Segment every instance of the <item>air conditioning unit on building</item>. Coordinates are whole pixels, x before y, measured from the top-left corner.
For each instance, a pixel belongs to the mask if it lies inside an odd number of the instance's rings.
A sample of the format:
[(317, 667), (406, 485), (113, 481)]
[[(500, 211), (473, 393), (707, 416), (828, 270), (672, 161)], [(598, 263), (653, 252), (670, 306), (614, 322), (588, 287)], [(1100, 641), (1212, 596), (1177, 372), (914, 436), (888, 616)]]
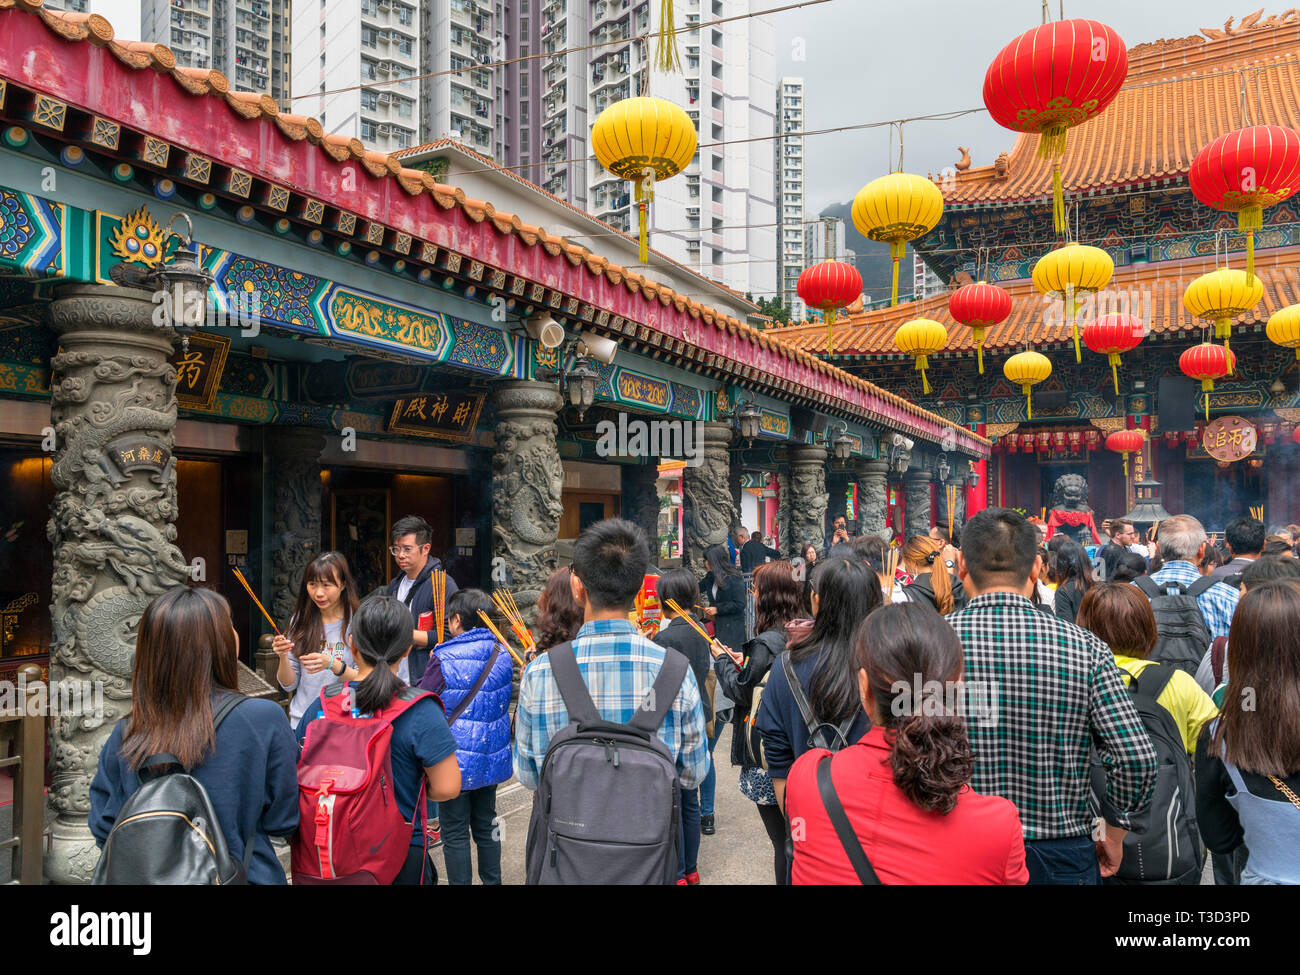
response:
[(394, 103), (396, 96), (391, 92), (384, 92), (379, 94), (378, 99), (379, 103)]
[(381, 124), (378, 128), (379, 135), (390, 135), (393, 130), (393, 126), (389, 124)]

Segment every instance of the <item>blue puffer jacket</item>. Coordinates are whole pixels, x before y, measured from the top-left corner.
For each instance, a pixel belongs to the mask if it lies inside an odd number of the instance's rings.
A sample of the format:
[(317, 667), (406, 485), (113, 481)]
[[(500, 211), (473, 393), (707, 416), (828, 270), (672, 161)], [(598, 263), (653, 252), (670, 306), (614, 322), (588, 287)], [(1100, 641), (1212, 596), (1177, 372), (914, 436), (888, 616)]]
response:
[[(457, 746), (457, 755), (462, 777), (462, 792), (506, 781), (513, 775), (508, 704), (512, 695), (512, 657), (503, 647), (496, 661), (492, 672), (464, 712), (451, 727)], [(478, 679), (495, 645), (495, 639), (486, 628), (478, 627), (450, 639), (438, 646), (435, 652), (440, 660), (446, 687), (441, 696), (448, 715), (456, 708)]]

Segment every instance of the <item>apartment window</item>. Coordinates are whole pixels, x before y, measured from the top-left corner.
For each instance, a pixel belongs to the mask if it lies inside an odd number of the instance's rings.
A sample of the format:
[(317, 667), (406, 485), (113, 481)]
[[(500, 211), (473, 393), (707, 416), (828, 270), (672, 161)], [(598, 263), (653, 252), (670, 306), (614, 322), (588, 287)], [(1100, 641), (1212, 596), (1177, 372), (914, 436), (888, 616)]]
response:
[[(372, 80), (377, 80), (377, 62), (363, 57), (362, 62), (362, 77)], [(322, 68), (324, 65), (324, 54), (321, 57)]]
[(401, 40), (398, 46), (400, 53), (408, 57), (412, 55), (413, 43), (411, 39), (408, 38)]
[(400, 23), (405, 26), (410, 26), (413, 21), (414, 9), (400, 4), (397, 9)]
[(362, 0), (361, 9), (363, 15), (374, 17), (378, 15), (378, 0)]
[(323, 41), (326, 36), (326, 25), (322, 23), (320, 26), (320, 36)]
[(714, 123), (712, 126), (712, 137), (716, 143), (723, 140), (723, 127), (719, 124)]
[(519, 136), (519, 145), (521, 152), (529, 152), (529, 130), (525, 128), (526, 129), (521, 129)]
[(713, 187), (711, 198), (714, 203), (722, 202), (722, 189), (719, 187)]
[(377, 30), (366, 27), (361, 30), (361, 42), (363, 46), (372, 47), (376, 47), (378, 42)]
[(375, 91), (367, 90), (361, 91), (361, 108), (372, 111), (377, 110), (378, 104), (378, 95)]
[(412, 118), (413, 112), (413, 105), (411, 101), (406, 99), (401, 99), (398, 104), (398, 113), (399, 117), (407, 119)]
[(527, 69), (526, 65), (524, 70), (520, 72), (519, 81), (519, 89), (521, 98), (527, 98), (529, 91), (529, 86)]
[(364, 140), (373, 142), (377, 136), (377, 131), (374, 123), (363, 120), (360, 127), (361, 137)]
[(529, 107), (527, 102), (521, 102), (520, 107), (520, 122), (526, 124), (529, 120)]
[(721, 47), (723, 42), (723, 36), (721, 31), (715, 29), (710, 33), (712, 34), (711, 38), (713, 46)]

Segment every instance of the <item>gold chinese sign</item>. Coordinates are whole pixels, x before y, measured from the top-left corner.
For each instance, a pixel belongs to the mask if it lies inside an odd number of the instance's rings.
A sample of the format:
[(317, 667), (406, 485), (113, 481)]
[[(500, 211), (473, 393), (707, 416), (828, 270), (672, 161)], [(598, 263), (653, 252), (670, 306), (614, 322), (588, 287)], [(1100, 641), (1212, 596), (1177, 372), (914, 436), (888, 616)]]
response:
[(109, 444), (105, 450), (109, 458), (119, 471), (125, 474), (141, 468), (161, 473), (171, 463), (171, 452), (167, 447), (155, 441), (137, 437), (127, 437)]
[(1226, 462), (1235, 462), (1248, 456), (1255, 451), (1257, 444), (1256, 428), (1249, 421), (1237, 416), (1227, 416), (1215, 419), (1206, 425), (1202, 434), (1201, 443), (1205, 451), (1216, 460)]
[(181, 408), (199, 410), (211, 410), (220, 382), (230, 345), (230, 339), (200, 332), (189, 337), (188, 350), (176, 349), (169, 361), (176, 367), (177, 375), (176, 391), (178, 404)]
[(472, 439), (484, 398), (483, 394), (463, 392), (439, 392), (396, 400), (387, 428), (388, 432), (466, 442)]

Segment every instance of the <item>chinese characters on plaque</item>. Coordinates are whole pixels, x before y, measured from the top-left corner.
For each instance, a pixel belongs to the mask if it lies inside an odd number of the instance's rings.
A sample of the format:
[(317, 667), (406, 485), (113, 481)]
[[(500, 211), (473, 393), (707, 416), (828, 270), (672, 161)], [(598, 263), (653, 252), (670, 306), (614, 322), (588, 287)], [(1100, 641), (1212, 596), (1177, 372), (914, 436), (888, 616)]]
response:
[(1235, 462), (1247, 457), (1255, 451), (1257, 444), (1256, 428), (1248, 421), (1238, 416), (1227, 416), (1215, 419), (1205, 426), (1201, 441), (1202, 447), (1214, 459), (1225, 462)]
[(189, 336), (189, 347), (187, 351), (178, 346), (169, 360), (177, 369), (176, 393), (178, 406), (185, 409), (210, 410), (217, 392), (230, 344), (231, 339), (199, 333)]
[(483, 394), (463, 392), (440, 392), (399, 399), (395, 402), (388, 426), (388, 432), (445, 439), (464, 442), (472, 438), (484, 398)]

